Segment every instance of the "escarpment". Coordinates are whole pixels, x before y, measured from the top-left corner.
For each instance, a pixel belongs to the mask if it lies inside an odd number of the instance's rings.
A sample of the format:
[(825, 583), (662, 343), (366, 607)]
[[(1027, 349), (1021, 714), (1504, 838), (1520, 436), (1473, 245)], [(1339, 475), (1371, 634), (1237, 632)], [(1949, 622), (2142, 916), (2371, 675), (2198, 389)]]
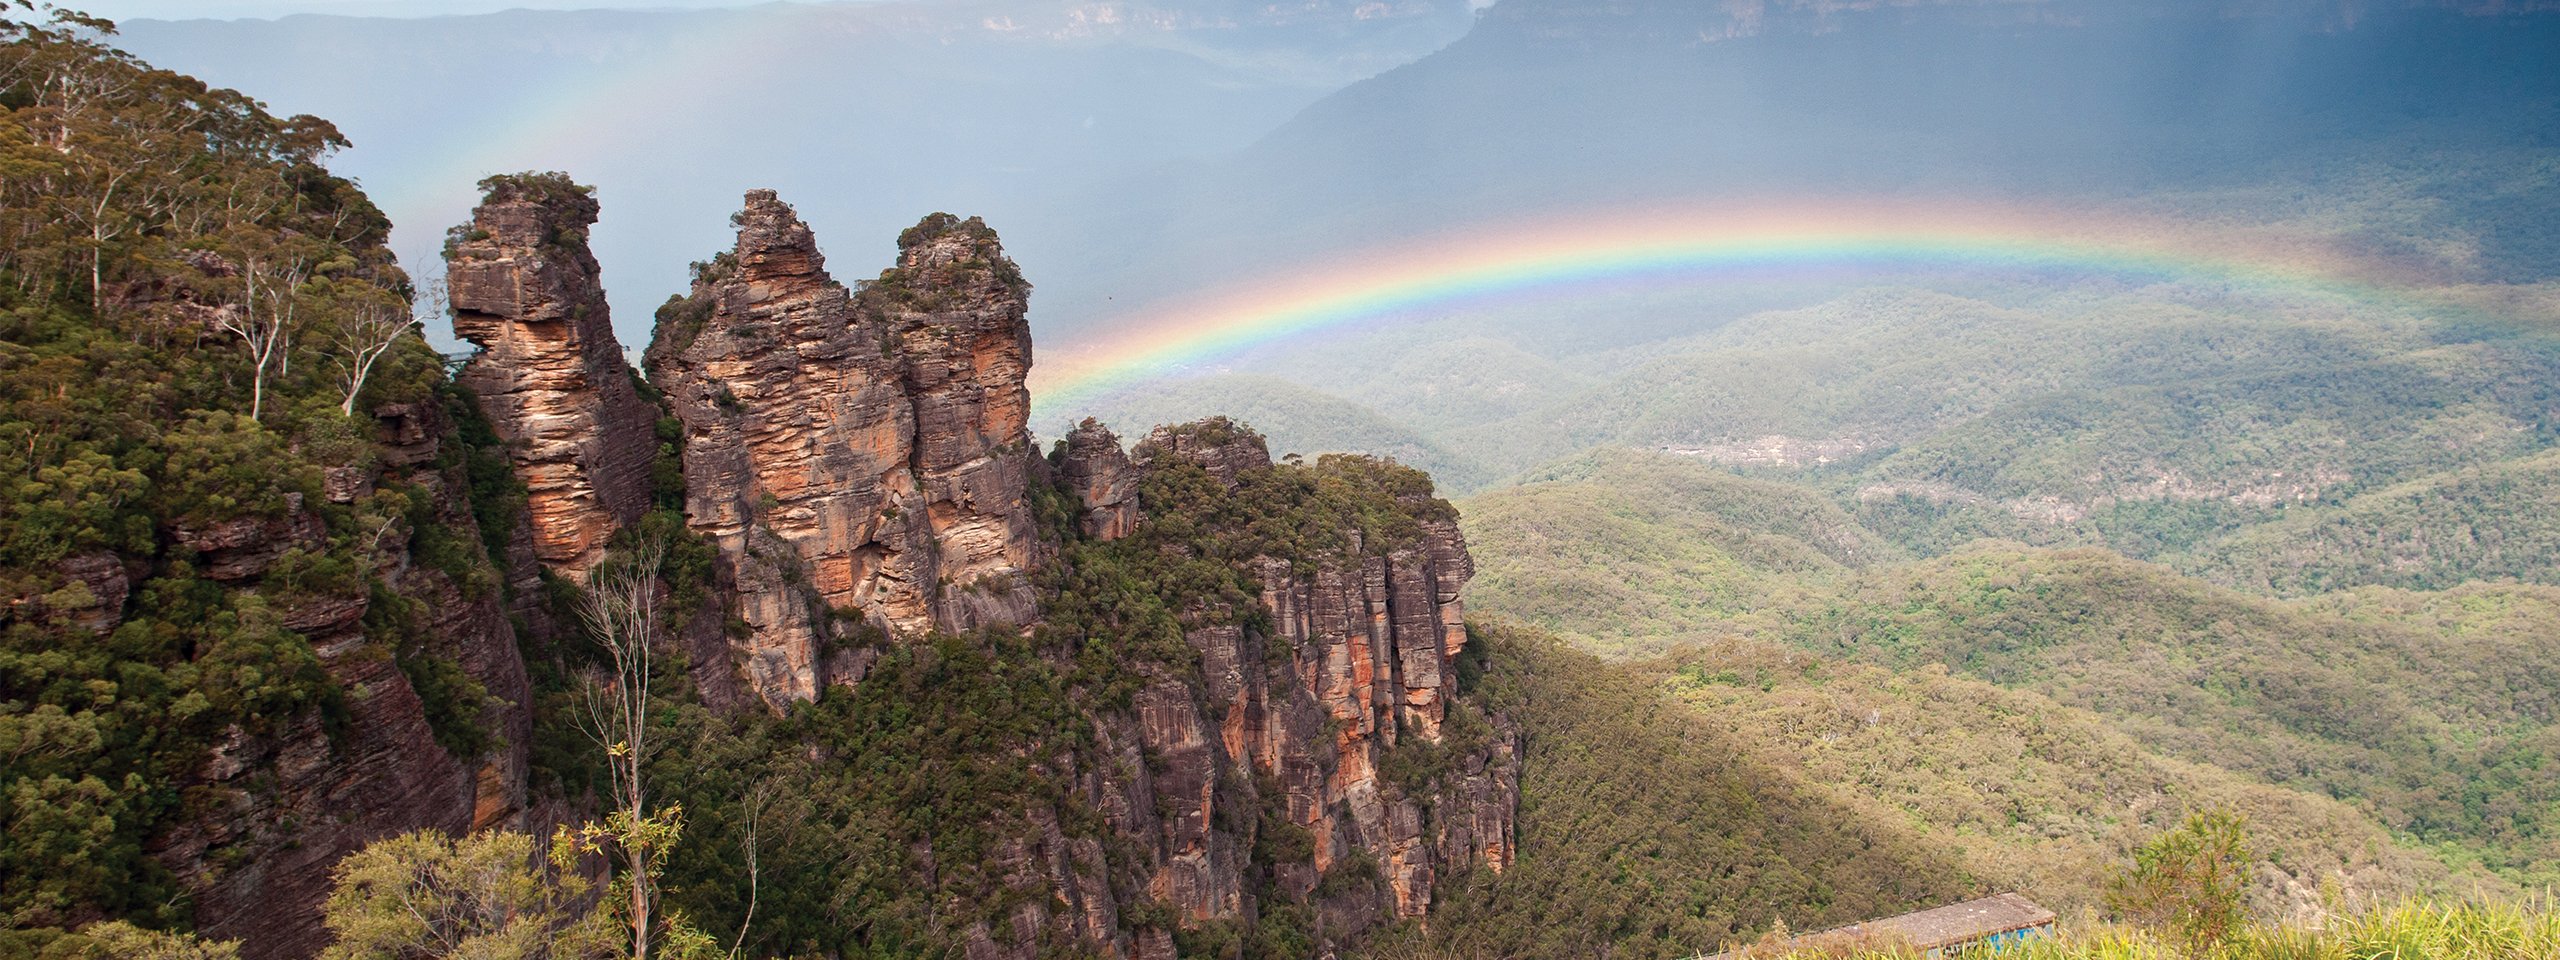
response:
[[(1145, 763), (1146, 775), (1112, 787), (1136, 791), (1152, 803), (1099, 801), (1119, 833), (1140, 838), (1153, 858), (1144, 889), (1189, 922), (1229, 920), (1303, 901), (1337, 942), (1380, 921), (1424, 916), (1442, 876), (1470, 866), (1499, 871), (1511, 865), (1521, 743), (1508, 718), (1485, 716), (1460, 696), (1457, 663), (1467, 642), (1459, 593), (1473, 572), (1452, 511), (1418, 471), (1360, 457), (1323, 457), (1314, 465), (1274, 465), (1259, 434), (1221, 418), (1153, 431), (1136, 449), (1140, 509), (1189, 532), (1187, 540), (1142, 522), (1124, 534), (1132, 551), (1194, 555), (1239, 567), (1253, 593), (1243, 610), (1196, 597), (1183, 634), (1192, 655), (1139, 691), (1126, 721), (1101, 723), (1103, 743)], [(1059, 452), (1068, 489), (1094, 487), (1074, 465), (1106, 431), (1087, 423)], [(1250, 820), (1251, 857), (1215, 825)], [(1255, 522), (1276, 519), (1289, 533), (1277, 537)], [(1087, 513), (1087, 537), (1105, 538)]]
[(534, 552), (543, 564), (576, 578), (597, 562), (614, 532), (637, 521), (649, 505), (655, 412), (637, 393), (612, 326), (597, 264), (584, 242), (600, 208), (586, 189), (557, 174), (491, 177), (483, 202), (447, 249), (447, 277), (455, 334), (482, 348), (456, 378), (476, 395), (494, 430), (506, 443), (529, 493)]
[(1359, 456), (1273, 464), (1259, 435), (1223, 419), (1155, 430), (1129, 458), (1099, 423), (1086, 423), (1054, 449), (1050, 483), (1071, 509), (1048, 513), (1061, 537), (1037, 576), (1044, 615), (1028, 646), (1040, 663), (1014, 694), (1026, 703), (1063, 691), (1077, 719), (1056, 733), (989, 745), (989, 751), (1032, 765), (1056, 792), (1037, 794), (982, 868), (999, 881), (966, 893), (1007, 907), (952, 929), (971, 957), (1027, 959), (1064, 949), (1165, 960), (1243, 938), (1324, 954), (1350, 947), (1383, 923), (1425, 917), (1451, 874), (1512, 865), (1522, 740), (1510, 717), (1488, 714), (1460, 681), (1467, 643), (1458, 596), (1471, 571), (1450, 510), (1419, 471)]
[[(896, 265), (854, 288), (832, 279), (811, 228), (769, 190), (748, 193), (734, 249), (697, 266), (690, 291), (665, 305), (644, 363), (679, 432), (684, 524), (715, 547), (719, 637), (686, 639), (696, 680), (734, 670), (761, 714), (866, 732), (923, 718), (974, 726), (993, 702), (1049, 712), (1041, 725), (947, 742), (898, 734), (864, 749), (917, 756), (845, 755), (811, 741), (795, 776), (835, 777), (834, 766), (968, 771), (991, 792), (967, 799), (994, 811), (953, 823), (947, 810), (917, 811), (894, 784), (858, 784), (835, 817), (893, 837), (919, 867), (911, 895), (930, 920), (897, 936), (932, 936), (983, 960), (1079, 951), (1170, 960), (1177, 936), (1201, 944), (1250, 935), (1337, 949), (1385, 923), (1425, 916), (1451, 873), (1510, 866), (1522, 742), (1511, 721), (1482, 711), (1460, 682), (1468, 642), (1460, 594), (1473, 571), (1452, 510), (1420, 472), (1361, 456), (1275, 463), (1262, 436), (1224, 418), (1153, 430), (1131, 450), (1102, 423), (1085, 421), (1042, 459), (1029, 432), (1027, 285), (985, 224), (937, 214), (900, 236)], [(994, 658), (965, 679), (915, 685), (953, 659)], [(837, 882), (830, 866), (806, 882)]]
[[(1028, 429), (1029, 287), (984, 223), (936, 214), (899, 237), (895, 262), (854, 288), (831, 279), (810, 229), (769, 191), (749, 193), (736, 238), (661, 315), (642, 382), (621, 355), (586, 238), (599, 207), (565, 174), (496, 176), (445, 254), (455, 332), (481, 347), (457, 374), (408, 321), (413, 280), (384, 246), (388, 219), (316, 159), (341, 142), (323, 121), (271, 117), (243, 96), (144, 68), (68, 26), (13, 32), (12, 51), (122, 90), (93, 116), (50, 116), (64, 145), (157, 170), (127, 190), (68, 197), (49, 176), (10, 187), (29, 237), (83, 216), (130, 226), (116, 241), (0, 258), (8, 344), (0, 420), (18, 469), (0, 504), (0, 823), (0, 956), (237, 952), (254, 960), (584, 941), (571, 929), (630, 930), (635, 952), (724, 939), (739, 956), (1150, 957), (1329, 955), (1389, 918), (1421, 916), (1448, 870), (1507, 864), (1518, 737), (1465, 690), (1456, 607), (1465, 556), (1426, 477), (1362, 457), (1273, 465), (1260, 438), (1222, 421), (1154, 432), (1133, 456), (1097, 422), (1042, 459)], [(554, 838), (547, 868), (501, 845), (441, 852), (435, 838), (498, 829)], [(419, 905), (497, 885), (507, 904)]]
[(756, 191), (740, 215), (737, 247), (702, 268), (690, 296), (665, 307), (646, 364), (684, 428), (686, 507), (692, 527), (715, 539), (733, 572), (746, 672), (755, 691), (773, 706), (814, 698), (827, 684), (859, 678), (859, 653), (835, 641), (860, 625), (906, 635), (1032, 622), (1035, 612), (1028, 578), (1035, 538), (1026, 492), (1031, 462), (1024, 377), (1030, 361), (1026, 286), (983, 224), (936, 215), (901, 237), (899, 262), (858, 294), (827, 274), (812, 231), (770, 191)]
[[(422, 829), (457, 833), (518, 824), (527, 807), (528, 676), (499, 586), (501, 571), (484, 557), (407, 547), (382, 558), (377, 588), (308, 596), (269, 582), (280, 558), (320, 543), (319, 523), (298, 509), (295, 523), (272, 523), (205, 539), (208, 552), (234, 561), (223, 566), (229, 585), (280, 594), (274, 624), (305, 636), (321, 670), (343, 695), (343, 712), (313, 711), (263, 725), (236, 724), (223, 730), (186, 786), (197, 814), (155, 840), (153, 852), (194, 891), (196, 927), (208, 937), (240, 940), (246, 958), (296, 958), (316, 955), (331, 941), (320, 913), (338, 859), (381, 837)], [(449, 454), (456, 433), (442, 408), (422, 401), (378, 409), (380, 484), (398, 489), (410, 512), (385, 526), (381, 543), (440, 536), (419, 526), (469, 531), (475, 523), (462, 469)]]

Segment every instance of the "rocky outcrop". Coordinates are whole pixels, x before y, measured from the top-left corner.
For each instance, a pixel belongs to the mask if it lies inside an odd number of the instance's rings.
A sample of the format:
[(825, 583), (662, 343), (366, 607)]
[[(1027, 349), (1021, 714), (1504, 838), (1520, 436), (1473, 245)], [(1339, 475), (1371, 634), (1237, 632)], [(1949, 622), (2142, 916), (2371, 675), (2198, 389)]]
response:
[(576, 578), (599, 560), (614, 531), (636, 522), (649, 505), (656, 410), (636, 392), (611, 322), (596, 262), (584, 243), (599, 207), (585, 189), (556, 174), (496, 177), (484, 182), (485, 199), (447, 253), (447, 274), (455, 333), (482, 348), (456, 378), (476, 395), (492, 427), (505, 442), (528, 491), (535, 555), (547, 566)]
[(1138, 509), (1137, 470), (1115, 434), (1093, 418), (1087, 418), (1067, 436), (1055, 460), (1060, 483), (1082, 506), (1078, 525), (1083, 536), (1102, 541), (1117, 540), (1134, 530), (1140, 518)]
[(937, 624), (950, 631), (997, 623), (1027, 624), (1037, 616), (1028, 576), (1036, 534), (1027, 493), (1035, 457), (1028, 428), (1030, 397), (1025, 382), (1032, 357), (1027, 311), (1028, 286), (984, 222), (936, 213), (900, 236), (898, 264), (864, 287), (861, 303), (895, 337), (906, 394), (915, 412), (911, 467), (924, 504), (937, 567), (937, 595), (930, 604)]
[(859, 663), (825, 656), (837, 631), (857, 622), (902, 635), (1031, 622), (1036, 613), (1028, 577), (1036, 542), (1026, 489), (1033, 465), (1023, 379), (1030, 361), (1026, 286), (984, 224), (935, 215), (901, 237), (899, 262), (857, 295), (827, 274), (812, 231), (769, 190), (749, 193), (735, 248), (700, 273), (690, 297), (664, 310), (646, 365), (685, 429), (684, 462), (689, 522), (717, 542), (734, 584), (746, 673), (756, 692), (771, 705), (809, 699), (828, 683), (856, 679)]
[(284, 494), (285, 509), (278, 515), (238, 517), (198, 526), (177, 524), (171, 533), (178, 546), (196, 552), (203, 575), (220, 582), (235, 583), (259, 576), (288, 551), (319, 547), (326, 532), (319, 518), (304, 508), (303, 497), (298, 493)]
[[(1275, 465), (1263, 437), (1225, 418), (1154, 430), (1130, 452), (1099, 422), (1085, 421), (1042, 461), (1027, 430), (1028, 288), (985, 225), (937, 214), (901, 236), (897, 264), (855, 290), (831, 278), (811, 229), (769, 190), (748, 193), (734, 249), (698, 266), (691, 293), (664, 307), (644, 365), (679, 424), (688, 524), (716, 545), (715, 596), (676, 639), (691, 660), (697, 694), (720, 710), (755, 703), (777, 709), (862, 680), (889, 647), (931, 633), (1024, 627), (1025, 656), (1049, 658), (1080, 721), (1070, 746), (992, 745), (1046, 785), (1028, 807), (967, 828), (992, 831), (969, 871), (1002, 879), (1007, 913), (952, 929), (973, 960), (1027, 960), (1069, 943), (1123, 957), (1172, 958), (1174, 930), (1244, 929), (1284, 914), (1331, 951), (1385, 922), (1425, 916), (1451, 870), (1511, 865), (1521, 744), (1515, 727), (1465, 698), (1457, 666), (1467, 647), (1461, 593), (1473, 570), (1452, 511), (1420, 473), (1364, 457)], [(1031, 573), (1047, 562), (1104, 597), (1069, 628), (1064, 604), (1044, 613)], [(1044, 543), (1033, 504), (1074, 503), (1055, 525)], [(1157, 611), (1142, 625), (1114, 620), (1135, 607)], [(1151, 506), (1141, 490), (1181, 491)], [(1095, 664), (1093, 650), (1128, 661)]]
[[(1366, 543), (1360, 529), (1339, 530), (1338, 546), (1289, 560), (1264, 555), (1248, 564), (1261, 587), (1258, 615), (1204, 608), (1186, 638), (1192, 657), (1166, 665), (1132, 693), (1127, 709), (1096, 715), (1094, 755), (1075, 779), (1080, 805), (1100, 812), (1118, 849), (1138, 852), (1140, 868), (1118, 895), (1062, 836), (1027, 842), (1007, 854), (1011, 873), (1051, 889), (1012, 917), (1012, 940), (980, 930), (973, 957), (1030, 957), (1038, 951), (1036, 932), (1103, 945), (1125, 957), (1171, 957), (1165, 930), (1126, 919), (1154, 914), (1186, 928), (1268, 921), (1286, 903), (1308, 904), (1323, 949), (1341, 948), (1384, 921), (1423, 917), (1450, 871), (1471, 867), (1501, 871), (1512, 864), (1521, 743), (1508, 719), (1485, 715), (1459, 695), (1456, 662), (1466, 643), (1459, 594), (1473, 569), (1448, 507), (1425, 493), (1395, 503), (1412, 521), (1395, 543)], [(1329, 468), (1272, 465), (1260, 436), (1232, 422), (1217, 420), (1157, 430), (1141, 446), (1146, 471), (1196, 468), (1234, 490), (1289, 488), (1273, 471)], [(1097, 485), (1118, 447), (1098, 424), (1087, 423), (1057, 453), (1059, 484), (1087, 504), (1087, 540), (1102, 540), (1091, 508), (1114, 499), (1085, 491), (1136, 487), (1136, 476)], [(1183, 548), (1130, 529), (1146, 552)], [(1224, 538), (1234, 531), (1199, 530), (1201, 537)]]
[[(328, 677), (344, 692), (342, 715), (308, 711), (263, 729), (229, 728), (184, 783), (194, 813), (154, 841), (152, 852), (194, 893), (196, 929), (212, 939), (240, 939), (245, 958), (297, 958), (317, 955), (330, 941), (320, 911), (338, 859), (376, 839), (414, 830), (466, 831), (513, 824), (524, 809), (531, 715), (526, 671), (493, 572), (480, 568), (466, 583), (395, 550), (377, 571), (398, 611), (373, 610), (381, 595), (279, 595), (249, 608), (306, 637)], [(432, 523), (468, 531), (475, 522), (459, 471), (431, 467), (448, 426), (430, 406), (396, 405), (380, 411), (383, 456), (395, 478), (429, 502)], [(451, 661), (490, 694), (477, 719), (489, 748), (479, 755), (455, 756), (438, 738), (425, 704), (400, 665), (412, 658)], [(259, 576), (276, 555), (306, 540), (319, 523), (297, 511), (290, 518), (224, 525), (180, 537), (226, 573), (235, 587), (264, 592)]]
[(1158, 427), (1139, 443), (1133, 456), (1135, 462), (1145, 466), (1163, 457), (1188, 462), (1201, 467), (1222, 485), (1233, 487), (1243, 471), (1270, 467), (1272, 462), (1266, 441), (1262, 436), (1224, 417), (1213, 417), (1190, 424)]

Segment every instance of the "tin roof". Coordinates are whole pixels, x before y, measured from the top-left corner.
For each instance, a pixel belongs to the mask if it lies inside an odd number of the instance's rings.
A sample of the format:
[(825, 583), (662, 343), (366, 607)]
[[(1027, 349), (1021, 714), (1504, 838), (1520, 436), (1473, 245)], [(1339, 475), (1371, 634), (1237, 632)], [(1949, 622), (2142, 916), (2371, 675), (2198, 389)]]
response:
[(1840, 929), (1845, 933), (1875, 933), (1901, 937), (1923, 950), (1965, 942), (2021, 929), (2052, 923), (2057, 915), (2015, 893), (2003, 893), (1989, 897), (1888, 918), (1872, 920)]
[[(1905, 942), (1914, 949), (1925, 950), (1962, 944), (2004, 933), (2053, 923), (2057, 915), (2016, 893), (2001, 893), (1989, 897), (1897, 916), (1860, 922), (1795, 938), (1791, 943), (1807, 943), (1826, 939), (1874, 937)], [(1719, 960), (1736, 955), (1728, 952), (1706, 960)]]

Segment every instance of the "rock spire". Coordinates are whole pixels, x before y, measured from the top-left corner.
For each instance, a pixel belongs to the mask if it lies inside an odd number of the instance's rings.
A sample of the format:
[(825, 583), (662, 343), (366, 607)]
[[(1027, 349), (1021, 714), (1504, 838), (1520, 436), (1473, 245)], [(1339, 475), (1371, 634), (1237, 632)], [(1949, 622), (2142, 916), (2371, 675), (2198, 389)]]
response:
[(870, 627), (907, 635), (1029, 622), (1037, 615), (1028, 577), (1036, 537), (1026, 493), (1032, 463), (1025, 378), (1031, 358), (1025, 282), (984, 223), (937, 214), (901, 235), (898, 262), (857, 293), (828, 275), (811, 229), (770, 190), (748, 193), (735, 249), (703, 266), (690, 295), (665, 307), (646, 364), (685, 429), (684, 465), (691, 525), (715, 539), (734, 574), (748, 679), (768, 704), (813, 698), (827, 683), (852, 681), (861, 671), (858, 651), (827, 658), (837, 632)]
[(447, 250), (447, 275), (456, 335), (483, 348), (461, 371), (457, 380), (477, 395), (491, 427), (508, 445), (518, 473), (528, 488), (534, 551), (541, 563), (576, 578), (597, 562), (615, 530), (636, 522), (649, 505), (656, 410), (638, 395), (614, 332), (596, 261), (585, 244), (599, 207), (587, 189), (556, 173), (493, 177), (483, 182), (484, 200)]

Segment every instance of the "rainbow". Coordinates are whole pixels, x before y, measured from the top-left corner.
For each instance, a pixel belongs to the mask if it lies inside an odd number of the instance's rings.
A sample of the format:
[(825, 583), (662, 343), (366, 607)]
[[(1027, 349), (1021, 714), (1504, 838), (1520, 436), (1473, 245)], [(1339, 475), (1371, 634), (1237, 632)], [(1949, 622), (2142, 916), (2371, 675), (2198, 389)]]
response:
[(1033, 394), (1044, 415), (1080, 410), (1115, 391), (1155, 380), (1202, 372), (1253, 348), (1315, 333), (1386, 324), (1436, 310), (1574, 290), (1593, 283), (1694, 284), (1789, 267), (2058, 270), (2148, 281), (2219, 285), (2239, 291), (2322, 292), (2368, 302), (2389, 297), (2402, 283), (2393, 267), (2359, 260), (2312, 239), (2242, 226), (2218, 226), (2124, 215), (1978, 204), (1934, 205), (1834, 202), (1591, 214), (1468, 230), (1321, 263), (1199, 298), (1164, 304), (1109, 324), (1106, 332), (1047, 351), (1034, 371)]

